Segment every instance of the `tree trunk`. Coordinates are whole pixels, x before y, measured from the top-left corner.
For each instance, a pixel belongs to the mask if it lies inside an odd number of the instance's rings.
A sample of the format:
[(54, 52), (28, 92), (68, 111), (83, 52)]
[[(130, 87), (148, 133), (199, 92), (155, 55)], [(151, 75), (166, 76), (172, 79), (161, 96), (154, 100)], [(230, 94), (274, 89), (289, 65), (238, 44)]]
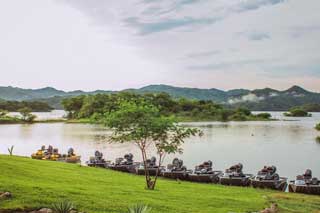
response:
[(140, 147), (143, 159), (144, 168), (145, 172), (145, 176), (146, 184), (147, 189), (152, 189), (152, 182), (150, 177), (149, 172), (147, 168), (147, 164), (146, 162), (147, 158), (145, 149), (144, 147)]
[(160, 170), (161, 164), (162, 166), (161, 160), (162, 162), (162, 156), (160, 153), (159, 157), (159, 161), (157, 170), (156, 175), (153, 182), (152, 187), (152, 189), (153, 191), (156, 185), (157, 180)]

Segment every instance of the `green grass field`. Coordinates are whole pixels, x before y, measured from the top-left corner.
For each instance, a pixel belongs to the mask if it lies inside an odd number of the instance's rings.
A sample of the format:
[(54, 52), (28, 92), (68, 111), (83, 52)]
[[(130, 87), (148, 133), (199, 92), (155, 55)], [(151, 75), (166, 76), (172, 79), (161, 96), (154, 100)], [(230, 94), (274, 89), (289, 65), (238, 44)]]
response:
[(0, 200), (0, 209), (28, 209), (44, 207), (50, 207), (52, 203), (65, 199), (72, 201), (79, 210), (85, 211), (90, 213), (95, 212), (115, 212), (119, 213), (126, 212), (126, 208), (131, 205), (138, 203), (143, 203), (152, 207), (154, 213), (180, 213), (195, 212), (199, 213), (240, 212), (255, 212), (270, 206), (270, 202), (277, 202), (282, 212), (319, 213), (320, 205), (320, 196), (311, 196), (277, 192), (266, 190), (259, 190), (251, 188), (231, 187), (209, 184), (199, 184), (186, 182), (182, 182), (160, 179), (155, 191), (144, 190), (144, 177), (121, 173), (104, 169), (84, 167), (77, 165), (55, 162), (33, 160), (28, 158), (0, 155), (0, 191), (9, 191), (13, 194), (13, 198), (9, 200)]

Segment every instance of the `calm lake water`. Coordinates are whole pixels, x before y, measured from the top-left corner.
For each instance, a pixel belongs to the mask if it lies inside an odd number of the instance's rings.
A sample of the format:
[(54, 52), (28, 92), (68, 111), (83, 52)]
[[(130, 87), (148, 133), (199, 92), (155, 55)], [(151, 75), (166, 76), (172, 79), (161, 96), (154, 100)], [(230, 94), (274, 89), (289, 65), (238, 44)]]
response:
[[(200, 138), (196, 137), (188, 139), (184, 145), (184, 153), (176, 156), (183, 159), (188, 168), (194, 168), (194, 166), (206, 160), (212, 160), (216, 170), (223, 170), (233, 164), (240, 162), (244, 164), (244, 172), (255, 174), (259, 169), (265, 165), (273, 165), (277, 166), (279, 174), (293, 179), (298, 174), (302, 173), (308, 168), (312, 169), (314, 176), (320, 177), (320, 144), (314, 140), (320, 133), (314, 129), (315, 124), (320, 122), (320, 113), (313, 113), (313, 117), (303, 118), (295, 118), (288, 121), (283, 120), (282, 112), (272, 112), (273, 117), (282, 120), (278, 121), (258, 122), (230, 122), (226, 123), (218, 122), (205, 122), (185, 123), (185, 125), (199, 128), (203, 130), (204, 136)], [(52, 124), (12, 125), (0, 125), (0, 154), (7, 154), (7, 148), (14, 144), (14, 155), (29, 156), (38, 149), (42, 144), (47, 146), (50, 144), (58, 148), (60, 152), (65, 153), (69, 147), (73, 147), (80, 156), (81, 154), (83, 163), (91, 157), (96, 149), (102, 151), (107, 160), (112, 160), (128, 152), (132, 152), (135, 156), (136, 161), (140, 161), (140, 155), (139, 151), (135, 145), (129, 144), (111, 144), (107, 143), (107, 138), (110, 133), (106, 128), (98, 125), (80, 124), (71, 124), (56, 123)], [(54, 111), (51, 113), (36, 113), (40, 119), (53, 118), (57, 118), (64, 115), (64, 111)], [(166, 163), (170, 162), (174, 156), (167, 156)]]

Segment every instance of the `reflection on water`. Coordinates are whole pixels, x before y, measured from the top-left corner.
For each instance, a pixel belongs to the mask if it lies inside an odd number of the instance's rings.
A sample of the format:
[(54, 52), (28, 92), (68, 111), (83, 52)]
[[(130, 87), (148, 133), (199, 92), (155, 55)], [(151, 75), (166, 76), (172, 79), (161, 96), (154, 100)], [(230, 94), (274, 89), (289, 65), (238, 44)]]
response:
[[(216, 169), (223, 170), (233, 164), (240, 162), (244, 164), (244, 171), (250, 173), (255, 173), (264, 165), (277, 165), (280, 176), (286, 176), (293, 179), (297, 174), (303, 173), (305, 169), (309, 168), (313, 170), (315, 176), (320, 177), (320, 144), (315, 142), (315, 138), (319, 133), (313, 128), (316, 123), (320, 121), (320, 113), (313, 113), (313, 117), (309, 118), (299, 118), (299, 120), (289, 121), (249, 122), (230, 122), (226, 123), (216, 122), (185, 123), (183, 125), (197, 127), (203, 130), (204, 136), (200, 138), (196, 137), (188, 139), (184, 145), (184, 153), (179, 157), (183, 159), (186, 165), (191, 168), (205, 160), (212, 160)], [(140, 160), (139, 150), (133, 144), (108, 144), (108, 137), (110, 131), (106, 128), (98, 125), (53, 123), (55, 124), (14, 125), (0, 125), (0, 153), (7, 153), (7, 148), (14, 144), (14, 154), (18, 155), (29, 156), (34, 152), (42, 145), (52, 145), (59, 148), (60, 152), (66, 153), (69, 147), (75, 148), (76, 152), (82, 156), (83, 163), (93, 154), (95, 150), (101, 150), (107, 159), (112, 160), (122, 155), (127, 152), (131, 152), (135, 154), (136, 160)], [(282, 119), (281, 113), (273, 113), (273, 116)], [(167, 161), (168, 162), (175, 156), (168, 156)]]

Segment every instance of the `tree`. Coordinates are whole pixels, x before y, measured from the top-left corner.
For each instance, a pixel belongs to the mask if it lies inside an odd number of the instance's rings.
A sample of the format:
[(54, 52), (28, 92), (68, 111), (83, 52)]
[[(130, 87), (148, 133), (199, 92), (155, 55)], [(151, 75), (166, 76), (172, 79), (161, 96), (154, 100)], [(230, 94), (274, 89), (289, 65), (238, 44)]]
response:
[(19, 112), (21, 115), (22, 116), (22, 120), (26, 122), (33, 122), (36, 117), (35, 115), (31, 114), (31, 109), (26, 107), (22, 108), (19, 111)]
[[(146, 101), (141, 99), (137, 99), (133, 101), (125, 101), (121, 102), (117, 110), (115, 110), (105, 116), (105, 124), (113, 130), (113, 133), (111, 137), (111, 142), (118, 142), (122, 143), (129, 142), (136, 144), (141, 152), (145, 171), (146, 187), (152, 190), (155, 188), (156, 182), (164, 159), (167, 154), (179, 153), (183, 152), (181, 146), (186, 138), (197, 135), (202, 135), (202, 132), (197, 129), (183, 127), (177, 124), (174, 118), (162, 115), (157, 107)], [(158, 165), (158, 170), (156, 175), (152, 180), (147, 168), (147, 149), (151, 147), (152, 145), (156, 150), (159, 158)]]
[(9, 111), (5, 110), (0, 109), (0, 118), (3, 117), (7, 116), (8, 112)]
[(307, 117), (312, 115), (310, 114), (306, 111), (300, 108), (293, 108), (291, 109), (290, 109), (288, 113), (284, 113), (285, 116), (298, 117)]
[(273, 116), (269, 113), (258, 113), (256, 116), (260, 118), (267, 119), (269, 119)]

